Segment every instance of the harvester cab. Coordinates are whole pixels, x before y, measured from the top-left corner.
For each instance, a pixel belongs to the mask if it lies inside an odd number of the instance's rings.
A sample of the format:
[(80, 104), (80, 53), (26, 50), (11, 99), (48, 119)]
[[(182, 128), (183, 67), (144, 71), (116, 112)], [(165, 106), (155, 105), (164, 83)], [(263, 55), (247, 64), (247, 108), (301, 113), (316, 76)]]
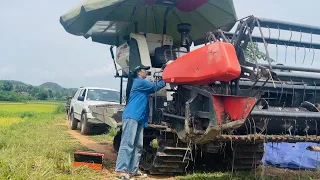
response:
[(173, 43), (172, 37), (168, 36), (169, 35), (153, 34), (149, 33), (145, 35), (142, 33), (130, 33), (129, 39), (123, 44), (118, 47), (116, 52), (117, 56), (116, 62), (119, 64), (122, 70), (123, 74), (128, 75), (135, 66), (140, 65), (150, 66), (151, 68), (148, 75), (148, 80), (152, 80), (151, 74), (161, 69), (162, 65), (166, 63), (166, 56), (164, 56), (164, 52), (172, 47)]
[[(191, 42), (188, 34), (191, 30), (191, 25), (186, 23), (182, 23), (178, 25), (177, 30), (181, 35), (181, 43), (178, 48), (174, 47), (173, 40), (171, 36), (164, 34), (142, 33), (130, 33), (130, 36), (126, 37), (126, 41), (124, 43), (117, 47), (115, 61), (121, 67), (118, 70), (116, 65), (116, 72), (121, 71), (122, 77), (128, 78), (128, 81), (126, 89), (126, 96), (128, 99), (133, 79), (131, 78), (132, 73), (132, 69), (139, 65), (149, 66), (148, 74), (146, 79), (153, 82), (162, 76), (162, 72), (161, 68), (165, 65), (171, 62), (177, 58), (189, 52), (190, 50)], [(157, 97), (166, 97), (170, 99), (170, 95), (168, 95), (165, 89), (164, 89), (157, 93)], [(170, 88), (169, 84), (166, 88)], [(111, 48), (111, 54), (113, 51)]]
[[(123, 76), (128, 76), (133, 68), (138, 65), (150, 66), (151, 68), (148, 75), (148, 80), (153, 80), (154, 74), (160, 71), (163, 65), (190, 51), (191, 41), (188, 34), (191, 30), (191, 25), (186, 23), (179, 23), (176, 30), (180, 33), (181, 37), (181, 43), (179, 48), (174, 48), (173, 39), (174, 38), (166, 34), (140, 33), (130, 33), (130, 36), (124, 37), (125, 41), (124, 43), (117, 47), (116, 54), (116, 62), (120, 65), (122, 72)], [(116, 69), (117, 73), (120, 69)], [(112, 48), (111, 53), (113, 54)]]

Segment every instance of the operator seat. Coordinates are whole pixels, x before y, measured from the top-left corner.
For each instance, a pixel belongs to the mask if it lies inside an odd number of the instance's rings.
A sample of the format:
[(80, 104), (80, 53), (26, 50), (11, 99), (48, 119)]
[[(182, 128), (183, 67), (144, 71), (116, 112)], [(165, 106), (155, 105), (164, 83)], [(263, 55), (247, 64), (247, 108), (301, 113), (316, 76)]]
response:
[(152, 65), (152, 66), (156, 68), (160, 68), (169, 61), (171, 60), (175, 60), (177, 57), (175, 52), (172, 52), (172, 50), (171, 46), (167, 45), (165, 45), (160, 47), (159, 47), (155, 49), (155, 54), (154, 58), (151, 59)]

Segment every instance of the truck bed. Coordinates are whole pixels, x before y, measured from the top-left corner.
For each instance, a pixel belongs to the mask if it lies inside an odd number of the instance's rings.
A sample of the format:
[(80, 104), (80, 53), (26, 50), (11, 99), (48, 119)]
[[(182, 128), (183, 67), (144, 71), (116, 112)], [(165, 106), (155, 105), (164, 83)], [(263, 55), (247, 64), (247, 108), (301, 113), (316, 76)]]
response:
[(98, 120), (104, 123), (113, 128), (115, 128), (121, 125), (122, 117), (122, 115), (125, 105), (115, 104), (117, 105), (111, 104), (106, 104), (102, 105), (93, 105), (89, 106), (89, 109), (91, 109), (92, 113), (93, 116)]

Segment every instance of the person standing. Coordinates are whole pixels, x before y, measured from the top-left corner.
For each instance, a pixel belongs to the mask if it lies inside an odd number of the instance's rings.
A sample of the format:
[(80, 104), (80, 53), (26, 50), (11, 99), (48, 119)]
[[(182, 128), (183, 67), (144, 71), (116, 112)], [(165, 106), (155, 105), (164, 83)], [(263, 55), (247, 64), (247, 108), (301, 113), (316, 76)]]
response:
[(133, 176), (146, 177), (146, 174), (142, 174), (139, 170), (139, 163), (141, 156), (143, 148), (143, 129), (148, 126), (149, 110), (149, 95), (156, 92), (165, 87), (165, 83), (161, 78), (157, 83), (153, 83), (146, 80), (147, 75), (147, 71), (150, 67), (141, 65), (134, 68), (133, 75), (135, 79), (134, 79), (130, 93), (128, 102), (123, 113), (122, 118), (122, 134), (120, 146), (117, 158), (115, 171), (120, 173), (119, 179), (125, 180), (129, 180)]

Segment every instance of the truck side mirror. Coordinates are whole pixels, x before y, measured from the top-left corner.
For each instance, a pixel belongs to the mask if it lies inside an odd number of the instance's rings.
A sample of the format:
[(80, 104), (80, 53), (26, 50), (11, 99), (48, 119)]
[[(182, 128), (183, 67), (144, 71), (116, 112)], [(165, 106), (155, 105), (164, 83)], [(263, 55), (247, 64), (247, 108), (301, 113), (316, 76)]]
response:
[(76, 99), (79, 101), (84, 101), (84, 96), (80, 96)]

